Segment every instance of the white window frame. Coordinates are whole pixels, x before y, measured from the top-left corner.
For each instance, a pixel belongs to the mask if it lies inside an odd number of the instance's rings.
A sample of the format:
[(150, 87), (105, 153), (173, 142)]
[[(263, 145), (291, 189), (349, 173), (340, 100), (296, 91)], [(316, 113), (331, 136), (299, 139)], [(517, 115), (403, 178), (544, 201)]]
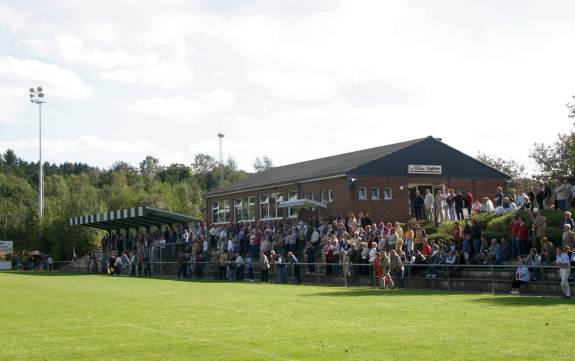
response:
[[(268, 194), (260, 194), (260, 220), (276, 220), (284, 218), (278, 214), (282, 211), (278, 207), (279, 203), (283, 201), (283, 193), (270, 193)], [(263, 217), (261, 212), (262, 206), (266, 204), (268, 211), (267, 217)], [(266, 197), (267, 201), (266, 203), (261, 203), (262, 196)]]
[[(371, 200), (381, 200), (381, 196), (380, 189), (379, 187), (371, 187), (370, 190), (370, 196)], [(376, 197), (374, 197), (374, 191), (378, 192)]]
[(212, 223), (215, 224), (219, 223), (219, 201), (212, 201), (211, 204), (211, 215)]
[(326, 202), (328, 201), (327, 196), (327, 191), (325, 190), (321, 190), (320, 193), (320, 201), (322, 202)]
[(327, 202), (330, 203), (334, 201), (333, 193), (334, 193), (332, 189), (329, 189), (328, 192), (327, 198)]
[[(358, 200), (366, 200), (368, 199), (368, 195), (367, 193), (368, 189), (365, 187), (362, 187), (358, 188), (358, 194), (357, 192), (358, 198)], [(362, 195), (363, 192), (363, 197)]]
[(393, 200), (393, 189), (390, 187), (384, 187), (383, 194), (383, 200)]
[[(234, 202), (235, 221), (239, 223), (246, 222), (255, 222), (255, 196), (246, 196), (239, 199), (235, 199)], [(254, 207), (253, 208), (254, 217), (249, 217), (250, 207)], [(251, 199), (254, 202), (250, 202)], [(237, 211), (239, 207), (239, 212)]]
[[(292, 207), (288, 207), (288, 210), (287, 217), (291, 219), (298, 218), (299, 216), (297, 209), (293, 209)], [(296, 191), (288, 191), (288, 200), (290, 201), (299, 199), (298, 198), (298, 192)]]

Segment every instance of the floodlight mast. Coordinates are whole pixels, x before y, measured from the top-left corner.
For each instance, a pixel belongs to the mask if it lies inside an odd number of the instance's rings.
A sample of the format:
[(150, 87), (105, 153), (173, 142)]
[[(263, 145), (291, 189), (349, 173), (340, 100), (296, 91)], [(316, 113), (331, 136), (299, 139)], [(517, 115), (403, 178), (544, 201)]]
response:
[(47, 103), (44, 99), (43, 87), (37, 87), (36, 89), (32, 88), (29, 89), (29, 94), (30, 102), (38, 105), (38, 113), (39, 135), (39, 217), (40, 221), (43, 221), (44, 213), (44, 193), (43, 176), (42, 147), (42, 104)]

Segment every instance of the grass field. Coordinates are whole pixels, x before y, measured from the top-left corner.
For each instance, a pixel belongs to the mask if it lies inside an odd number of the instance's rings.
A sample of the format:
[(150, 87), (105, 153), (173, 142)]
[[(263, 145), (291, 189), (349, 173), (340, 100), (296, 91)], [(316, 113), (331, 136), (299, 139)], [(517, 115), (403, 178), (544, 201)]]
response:
[(259, 360), (530, 360), (573, 360), (573, 304), (568, 300), (423, 291), (355, 289), (327, 287), (240, 283), (184, 282), (167, 279), (129, 279), (87, 275), (0, 273), (0, 360), (7, 360)]

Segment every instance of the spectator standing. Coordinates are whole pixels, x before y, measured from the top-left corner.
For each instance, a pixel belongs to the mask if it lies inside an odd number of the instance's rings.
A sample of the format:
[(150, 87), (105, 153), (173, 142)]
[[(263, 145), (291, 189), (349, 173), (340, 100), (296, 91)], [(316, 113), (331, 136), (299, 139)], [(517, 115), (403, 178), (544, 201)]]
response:
[(472, 213), (472, 206), (473, 208), (474, 199), (473, 194), (468, 190), (466, 190), (465, 196), (464, 205), (467, 210), (467, 216), (469, 217)]
[(572, 228), (569, 224), (565, 224), (563, 227), (562, 240), (562, 246), (565, 247), (569, 247), (572, 249), (575, 245), (575, 233), (572, 229)]
[(473, 248), (474, 254), (475, 259), (479, 256), (481, 248), (482, 229), (476, 219), (473, 219), (470, 231), (471, 232), (470, 237)]
[(558, 186), (554, 189), (556, 196), (557, 204), (557, 208), (562, 211), (565, 211), (568, 206), (570, 205), (571, 191), (572, 186), (566, 181), (568, 180), (564, 178)]
[(511, 255), (514, 260), (517, 256), (521, 255), (522, 250), (518, 236), (519, 229), (520, 225), (520, 220), (519, 216), (515, 215), (512, 219), (510, 223), (511, 237)]
[(401, 258), (398, 253), (394, 250), (393, 249), (390, 253), (390, 255), (391, 271), (399, 283), (399, 287), (401, 288), (405, 288), (404, 279), (404, 266)]
[(504, 194), (502, 188), (503, 187), (498, 186), (496, 189), (496, 193), (494, 199), (493, 198), (494, 204), (494, 206), (497, 207), (503, 206), (503, 202)]
[(48, 271), (51, 272), (54, 270), (54, 262), (52, 257), (50, 256), (49, 255), (47, 261), (48, 267)]
[(465, 198), (461, 190), (458, 190), (458, 191), (454, 198), (454, 206), (455, 210), (456, 218), (459, 221), (463, 221), (464, 217), (463, 210), (465, 202)]
[(435, 202), (434, 206), (435, 210), (435, 221), (439, 223), (444, 221), (445, 220), (445, 216), (443, 210), (444, 209), (443, 205), (445, 200), (444, 198), (443, 191), (441, 190), (437, 190), (435, 197)]
[(433, 206), (435, 201), (430, 189), (426, 189), (425, 194), (424, 202), (425, 208), (425, 217), (427, 221), (432, 222), (434, 221), (433, 212)]
[(262, 261), (260, 265), (261, 269), (260, 270), (260, 276), (261, 282), (268, 282), (269, 278), (269, 273), (270, 263), (268, 258), (266, 254), (262, 252), (261, 256), (262, 260)]
[(415, 196), (413, 203), (413, 207), (415, 215), (416, 220), (418, 221), (422, 221), (424, 217), (423, 216), (425, 200), (422, 196), (419, 191), (416, 191)]
[(293, 273), (295, 279), (297, 284), (301, 284), (301, 279), (300, 266), (297, 258), (292, 252), (288, 252), (288, 260), (292, 267)]
[(544, 182), (540, 182), (538, 190), (536, 195), (536, 199), (540, 210), (549, 208), (547, 203), (549, 198), (551, 194), (551, 190), (549, 186)]
[(244, 272), (245, 262), (241, 254), (237, 253), (235, 256), (236, 274), (236, 280), (241, 281), (243, 281), (244, 277)]
[(518, 226), (517, 235), (519, 247), (519, 255), (526, 255), (528, 248), (528, 235), (529, 231), (526, 223), (524, 218), (523, 217), (519, 217), (519, 221)]
[(571, 295), (570, 287), (569, 283), (570, 269), (570, 260), (568, 255), (564, 252), (562, 247), (558, 246), (556, 248), (556, 263), (559, 267), (559, 273), (561, 281), (561, 286), (563, 290), (565, 298), (569, 299)]
[(538, 210), (535, 214), (532, 225), (533, 236), (532, 241), (532, 248), (537, 248), (539, 245), (542, 238), (546, 236), (547, 228), (546, 218), (543, 215), (541, 210)]
[(575, 222), (572, 216), (571, 212), (565, 212), (564, 214), (564, 218), (561, 223), (561, 229), (564, 229), (564, 225), (566, 224), (570, 225), (571, 229), (574, 230), (575, 230)]

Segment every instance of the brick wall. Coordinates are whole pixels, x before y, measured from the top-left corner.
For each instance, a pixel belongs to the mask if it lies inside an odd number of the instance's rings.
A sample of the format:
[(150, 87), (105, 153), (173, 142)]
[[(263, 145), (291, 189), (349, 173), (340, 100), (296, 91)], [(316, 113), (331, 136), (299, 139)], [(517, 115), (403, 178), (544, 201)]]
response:
[[(413, 184), (444, 185), (448, 188), (470, 190), (475, 198), (493, 197), (497, 186), (506, 186), (502, 181), (490, 179), (464, 179), (420, 176), (411, 176), (407, 177), (358, 177), (353, 187), (350, 187), (345, 177), (341, 177), (301, 183), (282, 187), (273, 187), (251, 192), (240, 192), (228, 195), (210, 197), (206, 199), (205, 219), (209, 225), (211, 221), (211, 201), (229, 200), (231, 207), (231, 218), (234, 219), (234, 200), (243, 197), (252, 196), (256, 197), (256, 220), (260, 219), (259, 195), (272, 193), (281, 193), (286, 201), (289, 191), (297, 191), (301, 199), (305, 194), (309, 199), (313, 191), (316, 200), (320, 200), (321, 191), (333, 190), (333, 201), (328, 203), (328, 209), (319, 211), (322, 216), (337, 216), (352, 211), (356, 213), (360, 211), (372, 213), (372, 219), (377, 220), (396, 221), (406, 221), (409, 217), (409, 194), (408, 187)], [(381, 200), (371, 200), (370, 188), (379, 187)], [(367, 188), (368, 194), (368, 200), (358, 200), (358, 190), (363, 187)], [(393, 197), (389, 200), (383, 200), (383, 192), (386, 187), (391, 188)], [(317, 211), (305, 210), (300, 216), (305, 219), (312, 215), (317, 215)], [(280, 209), (278, 214), (285, 219), (287, 215), (287, 209)]]

